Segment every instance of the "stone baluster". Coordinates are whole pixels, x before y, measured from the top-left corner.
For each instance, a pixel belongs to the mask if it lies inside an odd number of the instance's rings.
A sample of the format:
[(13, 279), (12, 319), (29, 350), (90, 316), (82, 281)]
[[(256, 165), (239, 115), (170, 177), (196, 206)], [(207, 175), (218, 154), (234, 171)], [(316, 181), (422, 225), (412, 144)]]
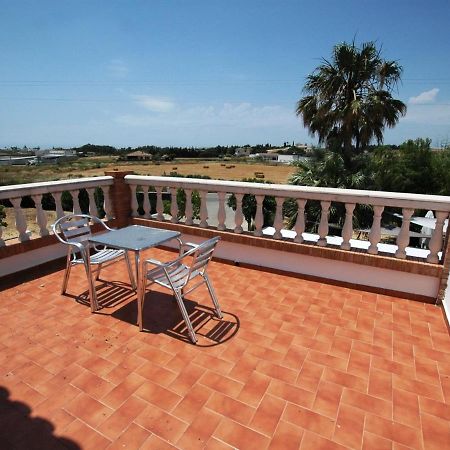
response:
[(193, 216), (192, 195), (192, 190), (190, 189), (185, 189), (186, 200), (185, 207), (185, 214), (186, 218), (185, 223), (187, 225), (192, 225), (193, 223)]
[(345, 205), (346, 213), (345, 220), (342, 232), (343, 241), (341, 245), (341, 249), (346, 250), (350, 250), (351, 246), (350, 244), (350, 240), (353, 234), (353, 212), (356, 205), (352, 203), (346, 203)]
[(221, 231), (226, 230), (225, 220), (226, 220), (225, 202), (226, 198), (226, 193), (224, 192), (218, 192), (218, 224), (217, 229)]
[(304, 199), (297, 199), (297, 205), (298, 209), (297, 213), (297, 217), (294, 229), (296, 233), (296, 235), (294, 239), (294, 242), (301, 243), (304, 241), (302, 234), (305, 230), (305, 210), (306, 200)]
[(15, 224), (16, 228), (19, 233), (19, 242), (29, 241), (29, 237), (27, 233), (26, 234), (27, 229), (27, 225), (26, 220), (21, 207), (21, 200), (20, 196), (19, 198), (14, 198), (10, 199), (11, 203), (13, 204), (15, 216)]
[(397, 238), (397, 244), (398, 248), (395, 254), (396, 257), (400, 259), (406, 259), (406, 253), (405, 248), (409, 245), (410, 235), (410, 220), (413, 213), (414, 209), (407, 208), (403, 208), (402, 212), (403, 218), (401, 229)]
[(46, 236), (50, 233), (49, 232), (47, 228), (47, 216), (42, 207), (42, 195), (41, 194), (37, 195), (33, 195), (31, 196), (35, 204), (36, 212), (36, 223), (38, 224), (39, 228), (39, 234), (42, 238), (42, 236)]
[(88, 194), (89, 200), (89, 214), (93, 217), (98, 217), (98, 212), (95, 199), (95, 188), (87, 188), (86, 190)]
[(282, 197), (277, 197), (275, 198), (276, 204), (276, 212), (274, 221), (274, 225), (275, 231), (273, 237), (275, 239), (281, 239), (282, 237), (281, 229), (283, 228), (283, 210), (284, 198)]
[(162, 196), (162, 188), (161, 186), (157, 186), (155, 187), (156, 191), (156, 199), (157, 199), (156, 203), (156, 207), (157, 217), (156, 215), (157, 220), (162, 221), (164, 220), (164, 216), (163, 212), (164, 212)]
[(448, 216), (448, 212), (444, 212), (436, 211), (436, 221), (435, 228), (433, 231), (431, 238), (429, 242), (428, 247), (430, 251), (429, 255), (427, 257), (427, 262), (432, 263), (439, 263), (438, 252), (442, 249), (443, 233), (444, 221)]
[(257, 208), (256, 212), (254, 226), (255, 224), (254, 235), (259, 237), (263, 235), (262, 229), (264, 220), (263, 215), (263, 203), (265, 196), (263, 195), (256, 195)]
[(331, 201), (321, 201), (321, 217), (318, 229), (319, 239), (317, 243), (318, 246), (327, 246), (326, 236), (328, 235), (329, 227), (329, 209), (331, 205)]
[(238, 234), (242, 233), (243, 231), (242, 225), (244, 217), (243, 218), (242, 206), (242, 202), (244, 194), (240, 193), (235, 193), (236, 202), (235, 221), (235, 225), (234, 232)]
[(139, 187), (135, 184), (131, 184), (133, 185), (130, 185), (131, 195), (131, 213), (132, 217), (139, 217), (139, 210), (138, 212), (139, 207), (137, 199), (137, 187)]
[(201, 202), (200, 211), (200, 222), (199, 226), (203, 228), (204, 228), (208, 227), (208, 223), (207, 221), (208, 217), (207, 202), (207, 191), (200, 191)]
[(377, 244), (380, 242), (381, 236), (381, 224), (382, 214), (384, 210), (384, 206), (374, 206), (373, 209), (374, 213), (373, 214), (373, 220), (371, 229), (369, 233), (369, 239), (370, 245), (368, 249), (369, 254), (378, 254), (378, 248)]
[(149, 190), (148, 186), (142, 186), (143, 194), (143, 203), (144, 217), (149, 218), (151, 217), (151, 206), (149, 196)]
[(70, 191), (71, 197), (72, 195), (73, 207), (73, 214), (82, 214), (79, 201), (79, 190), (73, 190), (75, 191)]
[(178, 215), (179, 209), (178, 211), (177, 194), (177, 188), (173, 187), (170, 187), (171, 203), (170, 214), (171, 212), (171, 222), (174, 223), (178, 223)]
[(62, 192), (53, 192), (52, 195), (55, 201), (56, 213), (56, 215), (57, 219), (58, 219), (64, 216), (64, 212), (62, 206), (62, 202), (61, 198), (62, 196)]
[(104, 204), (103, 206), (107, 220), (111, 220), (114, 218), (113, 213), (111, 202), (110, 187), (108, 186), (103, 188), (102, 188), (104, 196)]

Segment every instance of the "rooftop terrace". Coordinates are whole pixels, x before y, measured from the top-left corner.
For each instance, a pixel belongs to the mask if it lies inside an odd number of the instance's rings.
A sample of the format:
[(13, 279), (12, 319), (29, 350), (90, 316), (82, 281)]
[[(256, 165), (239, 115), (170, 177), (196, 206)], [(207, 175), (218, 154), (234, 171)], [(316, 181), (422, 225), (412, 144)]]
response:
[[(59, 295), (62, 268), (38, 277), (23, 273), (1, 291), (0, 308), (0, 448), (15, 449), (221, 449), (423, 449), (442, 448), (450, 439), (450, 340), (442, 309), (433, 305), (217, 262), (212, 264), (209, 271), (225, 314), (222, 322), (212, 318), (206, 291), (202, 288), (189, 296), (188, 309), (195, 322), (200, 342), (195, 346), (189, 343), (179, 311), (169, 295), (158, 290), (148, 295), (144, 321), (146, 332), (138, 333), (135, 296), (127, 284), (124, 262), (119, 262), (105, 271), (97, 289), (103, 309), (92, 315), (86, 302), (87, 284), (82, 267), (74, 267), (67, 296)], [(174, 255), (166, 250), (151, 250), (151, 256), (166, 260)]]
[[(15, 218), (7, 226), (15, 228), (17, 239), (3, 239), (0, 225), (0, 450), (167, 449), (323, 449), (394, 450), (443, 448), (450, 439), (450, 338), (445, 315), (450, 318), (450, 245), (445, 226), (450, 210), (450, 197), (161, 177), (139, 177), (122, 172), (109, 172), (107, 176), (0, 187), (0, 202), (11, 207)], [(144, 315), (145, 332), (138, 332), (136, 294), (130, 289), (123, 261), (104, 270), (96, 288), (102, 308), (92, 315), (87, 300), (88, 284), (81, 265), (73, 269), (67, 295), (60, 295), (65, 249), (49, 231), (50, 217), (61, 217), (70, 210), (104, 216), (113, 228), (134, 224), (178, 230), (185, 240), (196, 242), (214, 236), (222, 236), (209, 272), (226, 317), (220, 321), (213, 317), (207, 292), (200, 289), (188, 296), (187, 308), (199, 338), (198, 345), (191, 345), (178, 308), (168, 293), (157, 290), (148, 294)], [(414, 242), (411, 224), (427, 210), (434, 211), (436, 219), (424, 250)], [(373, 213), (365, 242), (355, 239), (354, 210), (361, 204)], [(386, 244), (382, 238), (383, 226), (393, 215), (402, 217), (396, 240)], [(244, 195), (253, 195), (257, 207), (251, 231), (244, 226)], [(297, 218), (293, 231), (285, 230), (284, 205), (293, 199), (297, 206)], [(271, 196), (276, 204), (272, 233), (268, 236), (264, 215), (264, 200)], [(338, 204), (346, 216), (339, 236), (334, 235), (329, 211)], [(147, 256), (165, 260), (173, 258), (172, 249), (149, 250)], [(312, 201), (321, 210), (314, 231), (307, 210)], [(237, 211), (226, 210), (226, 199), (234, 193)], [(212, 194), (217, 198), (215, 210), (207, 200)], [(194, 193), (198, 193), (200, 205), (194, 206)], [(185, 204), (178, 201), (180, 192), (185, 194)], [(28, 228), (35, 215), (34, 233)], [(31, 216), (24, 208), (36, 208)]]

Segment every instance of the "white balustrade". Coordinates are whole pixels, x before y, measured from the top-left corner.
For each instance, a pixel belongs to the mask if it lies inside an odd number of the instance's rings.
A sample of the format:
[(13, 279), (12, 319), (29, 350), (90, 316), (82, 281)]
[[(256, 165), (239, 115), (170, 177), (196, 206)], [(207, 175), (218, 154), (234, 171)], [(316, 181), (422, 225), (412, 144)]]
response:
[(21, 205), (22, 198), (11, 198), (10, 200), (12, 204), (14, 209), (16, 230), (17, 230), (19, 234), (18, 238), (20, 242), (24, 242), (29, 240), (28, 234), (26, 233), (27, 229), (27, 225), (25, 217), (22, 210)]
[[(79, 213), (81, 212), (78, 196), (80, 189), (86, 189), (88, 194), (89, 202), (89, 210), (91, 214), (97, 215), (95, 199), (95, 188), (99, 187), (103, 190), (106, 201), (109, 199), (108, 189), (113, 183), (113, 178), (107, 176), (103, 177), (97, 177), (57, 181), (33, 183), (18, 185), (4, 186), (0, 186), (0, 200), (10, 200), (14, 208), (16, 236), (20, 242), (28, 241), (30, 238), (24, 213), (21, 205), (23, 197), (30, 197), (34, 201), (36, 213), (36, 223), (39, 229), (39, 236), (45, 236), (49, 234), (48, 218), (45, 210), (42, 204), (44, 196), (52, 195), (55, 203), (56, 219), (61, 218), (64, 214), (62, 203), (62, 195), (65, 191), (69, 192), (73, 199), (74, 208), (74, 212)], [(0, 231), (0, 246), (4, 246), (3, 231)], [(7, 227), (15, 227), (10, 222)]]
[(104, 197), (104, 205), (103, 205), (107, 220), (110, 220), (114, 218), (113, 213), (111, 201), (110, 191), (110, 187), (108, 186), (103, 189)]
[(160, 186), (156, 186), (156, 210), (157, 214), (156, 218), (161, 221), (164, 220), (164, 212), (162, 196), (162, 187)]
[[(185, 225), (193, 225), (193, 215), (192, 192), (199, 192), (201, 200), (200, 211), (200, 227), (209, 227), (208, 219), (207, 196), (209, 191), (218, 195), (218, 216), (210, 219), (219, 230), (226, 230), (225, 204), (228, 192), (236, 197), (236, 206), (233, 232), (242, 234), (244, 195), (254, 196), (256, 200), (256, 212), (251, 233), (255, 236), (263, 236), (263, 204), (265, 196), (275, 197), (277, 206), (274, 223), (275, 239), (280, 239), (284, 221), (282, 208), (286, 198), (293, 198), (297, 203), (298, 209), (293, 241), (297, 243), (312, 243), (311, 234), (305, 232), (306, 225), (305, 206), (308, 201), (319, 201), (322, 209), (318, 231), (318, 246), (326, 246), (329, 227), (329, 214), (331, 202), (339, 202), (345, 205), (345, 219), (342, 231), (342, 249), (351, 250), (350, 243), (353, 232), (353, 215), (356, 204), (372, 206), (374, 213), (369, 239), (368, 253), (377, 254), (380, 243), (382, 216), (385, 208), (401, 208), (403, 212), (402, 217), (402, 226), (393, 252), (397, 258), (403, 259), (410, 253), (408, 249), (411, 218), (415, 210), (435, 210), (436, 219), (429, 243), (429, 255), (423, 257), (429, 263), (439, 263), (443, 240), (444, 222), (450, 211), (450, 197), (409, 194), (279, 185), (212, 180), (183, 179), (172, 177), (145, 177), (129, 175), (124, 179), (131, 187), (131, 204), (132, 216), (138, 216), (137, 190), (140, 185), (145, 193), (143, 205), (145, 217), (149, 217), (151, 211), (148, 190), (150, 186), (154, 186), (156, 191), (157, 220), (164, 220), (164, 210), (163, 193), (168, 188), (172, 199), (171, 208), (172, 222), (177, 223), (179, 214), (176, 198), (178, 189), (183, 189), (186, 194), (185, 215)], [(48, 234), (47, 215), (42, 206), (43, 195), (51, 194), (55, 200), (56, 214), (58, 218), (64, 215), (61, 199), (62, 192), (67, 191), (72, 195), (75, 212), (81, 212), (78, 197), (80, 189), (86, 189), (89, 200), (89, 213), (96, 216), (95, 188), (100, 187), (103, 191), (105, 212), (108, 220), (112, 218), (112, 210), (109, 188), (113, 183), (112, 177), (97, 177), (92, 178), (0, 187), (0, 200), (11, 200), (14, 210), (16, 231), (21, 242), (29, 240), (25, 215), (20, 205), (23, 197), (32, 197), (36, 206), (36, 222), (41, 236)], [(0, 246), (5, 245), (4, 231), (0, 232)]]
[(178, 223), (178, 211), (179, 213), (177, 198), (177, 188), (173, 187), (170, 187), (169, 192), (170, 190), (171, 200), (171, 207), (170, 212), (172, 217), (171, 218), (171, 222), (174, 223)]
[(283, 208), (283, 204), (285, 199), (282, 197), (277, 197), (275, 198), (276, 204), (276, 211), (275, 215), (274, 224), (275, 232), (273, 238), (276, 239), (281, 239), (282, 237), (281, 229), (283, 228), (283, 216), (282, 212)]
[(240, 193), (236, 193), (238, 194), (235, 194), (236, 203), (235, 220), (235, 225), (234, 232), (238, 234), (242, 233), (243, 231), (242, 225), (244, 217), (243, 214), (242, 207), (242, 203), (244, 195), (244, 194)]
[(58, 219), (64, 216), (64, 212), (62, 206), (62, 192), (53, 192), (52, 195), (55, 201), (56, 214), (56, 218)]
[(200, 191), (201, 204), (200, 207), (200, 222), (199, 226), (203, 228), (204, 228), (208, 227), (208, 223), (207, 218), (208, 220), (207, 199), (207, 191)]
[(427, 262), (432, 263), (438, 263), (439, 259), (438, 256), (438, 252), (441, 250), (443, 242), (443, 228), (445, 219), (449, 216), (448, 212), (436, 211), (436, 222), (434, 231), (428, 245), (430, 252), (427, 258)]
[(90, 188), (86, 189), (87, 193), (88, 193), (89, 203), (89, 214), (94, 217), (98, 217), (98, 213), (95, 198), (95, 189), (93, 188)]
[(254, 231), (254, 235), (257, 236), (262, 236), (263, 234), (263, 230), (262, 232), (264, 218), (263, 215), (263, 203), (265, 196), (263, 195), (256, 195), (257, 208), (254, 223), (255, 228)]
[(46, 236), (50, 233), (49, 232), (47, 228), (47, 218), (46, 214), (43, 210), (42, 205), (42, 197), (41, 193), (36, 195), (32, 195), (31, 197), (33, 200), (35, 204), (36, 212), (36, 223), (38, 224), (39, 228), (39, 234), (41, 237)]
[(329, 209), (331, 205), (331, 201), (321, 201), (321, 216), (319, 225), (318, 229), (319, 239), (317, 242), (317, 246), (327, 246), (326, 236), (328, 235), (329, 227)]
[(79, 200), (79, 191), (77, 190), (73, 190), (75, 191), (70, 191), (71, 197), (72, 195), (73, 207), (73, 213), (76, 214), (81, 214), (81, 210)]
[(353, 203), (346, 203), (345, 206), (346, 212), (344, 224), (342, 231), (342, 235), (343, 241), (341, 245), (341, 249), (347, 250), (351, 249), (350, 240), (353, 234), (353, 213), (356, 205)]
[(410, 220), (414, 212), (414, 209), (408, 208), (403, 208), (402, 213), (403, 216), (401, 229), (397, 238), (397, 246), (398, 248), (395, 254), (396, 258), (402, 259), (406, 258), (406, 252), (405, 250), (409, 243), (410, 237), (409, 233), (410, 231)]
[(296, 222), (294, 228), (296, 235), (294, 239), (294, 242), (301, 243), (303, 242), (303, 235), (302, 235), (305, 230), (305, 210), (306, 200), (302, 199), (297, 199), (297, 215)]
[(139, 217), (139, 210), (138, 212), (139, 207), (137, 197), (137, 191), (138, 185), (130, 185), (131, 191), (131, 213), (132, 217)]
[(218, 222), (217, 229), (221, 231), (222, 231), (226, 230), (225, 219), (226, 221), (225, 203), (226, 197), (226, 193), (224, 192), (219, 192), (218, 195), (218, 218), (217, 216)]
[(384, 210), (384, 206), (374, 206), (374, 211), (372, 225), (369, 235), (369, 239), (370, 245), (368, 249), (368, 254), (378, 254), (378, 244), (380, 240), (381, 236), (381, 222), (382, 214)]
[(185, 189), (186, 200), (185, 205), (185, 214), (186, 218), (185, 223), (187, 225), (192, 225), (193, 223), (193, 216), (192, 195), (192, 190), (190, 189)]
[[(148, 177), (129, 175), (125, 177), (127, 184), (168, 187), (173, 193), (177, 189), (183, 189), (186, 193), (185, 225), (193, 225), (191, 195), (193, 191), (199, 192), (202, 200), (200, 211), (200, 227), (207, 226), (206, 194), (211, 191), (219, 197), (217, 218), (211, 218), (211, 225), (220, 230), (225, 229), (224, 204), (227, 193), (236, 197), (236, 206), (234, 218), (234, 233), (243, 233), (243, 201), (244, 195), (254, 196), (256, 203), (256, 212), (249, 232), (256, 236), (263, 236), (263, 225), (264, 221), (263, 204), (265, 196), (275, 197), (277, 204), (274, 223), (275, 233), (273, 238), (280, 239), (284, 221), (282, 205), (286, 198), (293, 198), (297, 203), (298, 209), (296, 222), (294, 226), (295, 236), (292, 240), (297, 243), (310, 244), (316, 241), (318, 246), (326, 246), (329, 229), (329, 215), (332, 202), (345, 204), (345, 217), (342, 233), (342, 243), (331, 238), (331, 245), (340, 245), (341, 249), (352, 251), (350, 241), (353, 236), (353, 216), (357, 204), (371, 206), (374, 212), (372, 224), (368, 239), (367, 252), (371, 254), (377, 254), (381, 239), (382, 216), (385, 208), (402, 208), (404, 212), (403, 224), (396, 246), (390, 245), (390, 252), (400, 258), (406, 257), (406, 248), (409, 242), (409, 224), (413, 210), (432, 210), (441, 212), (436, 222), (436, 228), (430, 240), (430, 252), (427, 260), (431, 263), (439, 262), (442, 240), (444, 218), (450, 211), (450, 197), (389, 192), (354, 190), (300, 186), (197, 179), (189, 179), (173, 177)], [(320, 202), (322, 209), (318, 230), (316, 235), (306, 231), (305, 205), (310, 201)], [(365, 247), (360, 245), (359, 252)], [(383, 244), (383, 253), (387, 246)]]
[(143, 207), (144, 215), (146, 218), (150, 218), (151, 216), (151, 206), (149, 196), (149, 190), (148, 186), (142, 186), (143, 194)]

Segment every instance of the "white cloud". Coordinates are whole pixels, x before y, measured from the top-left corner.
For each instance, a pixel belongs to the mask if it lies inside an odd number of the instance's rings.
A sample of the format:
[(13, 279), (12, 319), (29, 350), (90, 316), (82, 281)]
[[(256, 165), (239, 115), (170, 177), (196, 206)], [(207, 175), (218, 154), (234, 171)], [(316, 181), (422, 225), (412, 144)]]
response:
[(275, 127), (298, 126), (299, 122), (293, 110), (277, 105), (270, 105), (256, 106), (246, 102), (234, 104), (226, 103), (220, 106), (205, 105), (183, 108), (175, 108), (175, 104), (169, 101), (142, 96), (135, 100), (147, 109), (168, 113), (163, 115), (135, 114), (127, 114), (116, 117), (116, 121), (123, 125), (137, 127), (159, 126), (196, 128), (200, 130), (210, 127), (218, 128), (229, 127), (240, 129), (263, 129), (267, 127)]
[(425, 91), (414, 97), (410, 97), (409, 102), (409, 104), (417, 105), (421, 104), (430, 103), (434, 102), (439, 91), (439, 89), (438, 88), (434, 88), (428, 91)]
[(448, 129), (450, 122), (450, 105), (446, 104), (413, 104), (409, 105), (405, 117), (401, 118), (399, 122), (409, 122), (417, 124), (437, 126), (436, 125), (444, 126)]
[(111, 75), (116, 78), (124, 78), (128, 75), (129, 71), (128, 67), (123, 60), (119, 59), (112, 59), (108, 65), (108, 69)]
[(145, 95), (136, 95), (132, 97), (134, 98), (135, 103), (153, 112), (161, 112), (166, 113), (174, 109), (175, 103), (168, 99), (160, 98), (153, 97)]

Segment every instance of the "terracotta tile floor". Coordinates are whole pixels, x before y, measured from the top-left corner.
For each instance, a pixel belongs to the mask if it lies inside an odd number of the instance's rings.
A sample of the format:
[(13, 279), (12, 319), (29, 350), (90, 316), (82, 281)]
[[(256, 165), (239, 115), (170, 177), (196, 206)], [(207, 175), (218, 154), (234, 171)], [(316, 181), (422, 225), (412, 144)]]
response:
[[(210, 273), (226, 316), (222, 322), (212, 318), (210, 304), (203, 287), (190, 295), (188, 306), (200, 338), (198, 346), (190, 345), (176, 305), (163, 290), (147, 296), (144, 333), (137, 332), (135, 297), (126, 284), (126, 272), (122, 262), (104, 270), (104, 279), (121, 281), (98, 284), (99, 297), (105, 308), (93, 315), (84, 301), (87, 285), (81, 267), (74, 268), (67, 297), (59, 294), (62, 270), (1, 291), (0, 300), (0, 449), (216, 449), (408, 449), (443, 449), (450, 441), (450, 340), (441, 310), (434, 306), (213, 262)], [(173, 254), (157, 250), (151, 256), (168, 260)]]

